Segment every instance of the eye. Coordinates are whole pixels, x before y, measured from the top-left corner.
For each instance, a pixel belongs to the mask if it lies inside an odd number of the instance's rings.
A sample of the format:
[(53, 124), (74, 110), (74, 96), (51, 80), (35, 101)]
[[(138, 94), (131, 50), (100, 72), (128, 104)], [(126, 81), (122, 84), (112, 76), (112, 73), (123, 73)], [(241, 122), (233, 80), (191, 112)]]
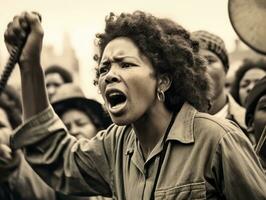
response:
[(133, 66), (137, 66), (135, 64), (127, 62), (120, 62), (120, 66), (123, 68), (128, 68)]
[(88, 124), (88, 122), (83, 120), (84, 121), (79, 120), (81, 121), (77, 121), (76, 125), (77, 123), (77, 126), (82, 127)]
[(216, 58), (213, 56), (205, 56), (206, 60), (207, 60), (208, 64), (212, 64), (218, 62), (217, 58)]
[(105, 63), (101, 65), (98, 70), (99, 75), (101, 75), (105, 74), (109, 71), (110, 67), (110, 64), (109, 63)]
[(246, 81), (248, 80), (241, 82), (240, 87), (243, 88), (249, 87), (248, 86), (250, 83), (250, 81)]

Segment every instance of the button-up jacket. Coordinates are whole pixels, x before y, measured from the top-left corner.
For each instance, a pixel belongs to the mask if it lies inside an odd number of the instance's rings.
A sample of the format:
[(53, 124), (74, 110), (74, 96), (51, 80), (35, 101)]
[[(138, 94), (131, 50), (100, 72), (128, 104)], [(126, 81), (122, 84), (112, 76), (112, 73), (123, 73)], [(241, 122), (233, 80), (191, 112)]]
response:
[(122, 200), (146, 200), (150, 199), (158, 166), (160, 153), (163, 149), (163, 145), (167, 145), (165, 156), (161, 168), (155, 192), (155, 199), (161, 200), (166, 199), (220, 199), (245, 200), (266, 199), (266, 180), (264, 172), (251, 144), (241, 130), (230, 121), (219, 119), (207, 114), (199, 112), (189, 104), (185, 103), (177, 115), (165, 143), (159, 141), (147, 159), (143, 160), (139, 142), (131, 126), (122, 126), (112, 125), (106, 130), (99, 132), (92, 140), (82, 139), (77, 140), (69, 134), (63, 124), (50, 108), (35, 116), (18, 129), (11, 140), (13, 148), (25, 147), (25, 153), (28, 161), (40, 176), (55, 189), (72, 194), (95, 195), (100, 194)]

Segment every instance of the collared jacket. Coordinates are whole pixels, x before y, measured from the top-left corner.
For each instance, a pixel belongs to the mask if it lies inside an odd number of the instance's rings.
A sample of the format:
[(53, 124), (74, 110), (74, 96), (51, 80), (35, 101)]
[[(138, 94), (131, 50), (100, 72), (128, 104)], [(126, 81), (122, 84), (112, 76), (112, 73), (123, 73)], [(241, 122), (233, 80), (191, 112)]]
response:
[(258, 200), (266, 199), (266, 178), (262, 167), (248, 139), (239, 128), (229, 121), (216, 118), (208, 114), (199, 112), (189, 104), (185, 103), (175, 119), (165, 143), (159, 142), (144, 162), (139, 142), (133, 129), (129, 126), (122, 126), (112, 125), (106, 130), (99, 132), (92, 140), (82, 139), (77, 140), (69, 134), (63, 124), (50, 108), (35, 116), (17, 130), (11, 141), (13, 148), (25, 147), (27, 159), (31, 165), (47, 183), (51, 185), (54, 189), (73, 194), (113, 196), (113, 199), (125, 200), (146, 200), (150, 198), (159, 161), (159, 156), (164, 144), (168, 146), (161, 167), (155, 192), (155, 199), (161, 200), (166, 199), (185, 199), (205, 199)]
[(3, 200), (56, 200), (55, 191), (46, 184), (33, 170), (29, 165), (25, 159), (23, 154), (22, 154), (21, 150), (17, 150), (13, 155), (13, 159), (10, 163), (6, 164), (0, 163), (0, 174), (1, 172), (0, 181), (0, 199)]

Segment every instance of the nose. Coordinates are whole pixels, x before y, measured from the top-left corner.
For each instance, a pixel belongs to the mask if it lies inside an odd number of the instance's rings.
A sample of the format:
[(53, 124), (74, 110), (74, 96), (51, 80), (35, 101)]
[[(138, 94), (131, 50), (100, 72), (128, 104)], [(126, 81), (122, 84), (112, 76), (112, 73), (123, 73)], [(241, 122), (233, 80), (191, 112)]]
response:
[(80, 131), (79, 127), (78, 127), (75, 125), (73, 123), (69, 129), (70, 134), (74, 136), (74, 137), (78, 137), (76, 136), (80, 135)]
[(105, 78), (105, 82), (108, 84), (116, 82), (119, 82), (120, 80), (120, 79), (117, 72), (114, 68), (111, 68), (109, 72), (108, 73)]

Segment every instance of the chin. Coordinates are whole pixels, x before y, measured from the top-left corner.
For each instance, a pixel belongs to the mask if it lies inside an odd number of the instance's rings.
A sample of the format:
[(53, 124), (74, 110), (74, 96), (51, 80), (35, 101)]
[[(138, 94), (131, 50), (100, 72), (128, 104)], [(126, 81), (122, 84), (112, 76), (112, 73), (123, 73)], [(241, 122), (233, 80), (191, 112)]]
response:
[(132, 123), (132, 120), (131, 120), (124, 116), (116, 117), (118, 116), (113, 116), (111, 115), (112, 122), (119, 126), (121, 126), (128, 125)]
[(114, 119), (112, 118), (113, 123), (114, 123), (119, 126), (124, 126), (130, 124), (132, 123), (124, 119), (119, 120), (121, 119)]

